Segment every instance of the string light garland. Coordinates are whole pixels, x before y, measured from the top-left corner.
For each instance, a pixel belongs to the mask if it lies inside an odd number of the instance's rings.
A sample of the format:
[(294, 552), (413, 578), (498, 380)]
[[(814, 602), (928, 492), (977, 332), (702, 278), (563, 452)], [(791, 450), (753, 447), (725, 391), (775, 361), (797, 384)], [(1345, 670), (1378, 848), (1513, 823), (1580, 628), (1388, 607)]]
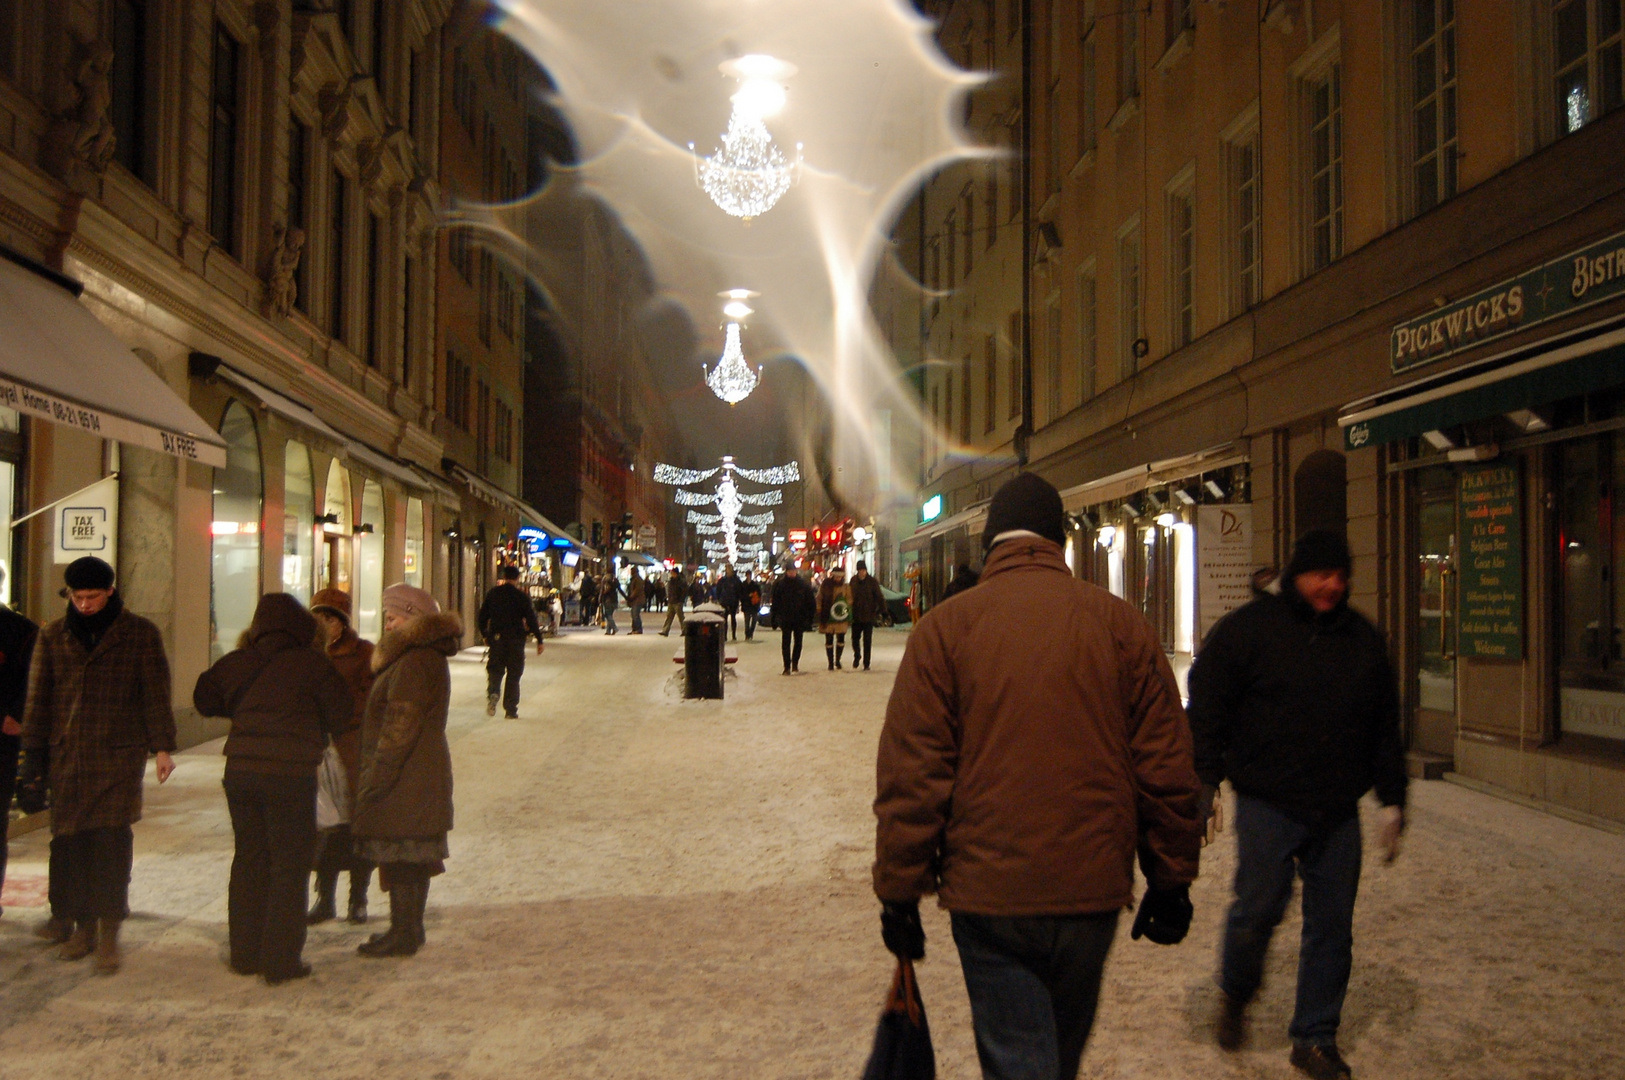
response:
[(747, 469), (735, 466), (734, 471), (741, 477), (763, 485), (778, 486), (800, 481), (801, 476), (797, 462), (792, 461), (786, 465), (761, 469)]
[[(740, 535), (766, 535), (776, 517), (772, 512), (743, 515), (742, 511), (749, 505), (766, 506), (783, 505), (783, 493), (777, 486), (760, 493), (741, 492), (734, 477), (765, 485), (790, 483), (800, 480), (799, 464), (795, 462), (763, 469), (745, 469), (737, 466), (731, 456), (723, 456), (721, 467), (707, 471), (682, 469), (657, 463), (653, 474), (656, 481), (679, 488), (673, 493), (676, 504), (690, 507), (715, 506), (719, 512), (712, 514), (690, 509), (685, 518), (694, 526), (697, 537), (721, 536), (721, 541), (707, 539), (703, 542), (712, 554), (725, 553), (735, 562), (742, 554), (749, 555), (760, 552), (762, 545), (758, 543), (740, 545)], [(681, 489), (683, 484), (702, 482), (722, 473), (714, 493), (693, 492)]]
[(699, 470), (682, 469), (659, 462), (654, 469), (653, 478), (656, 483), (681, 486), (691, 485), (705, 481), (718, 473), (721, 469)]

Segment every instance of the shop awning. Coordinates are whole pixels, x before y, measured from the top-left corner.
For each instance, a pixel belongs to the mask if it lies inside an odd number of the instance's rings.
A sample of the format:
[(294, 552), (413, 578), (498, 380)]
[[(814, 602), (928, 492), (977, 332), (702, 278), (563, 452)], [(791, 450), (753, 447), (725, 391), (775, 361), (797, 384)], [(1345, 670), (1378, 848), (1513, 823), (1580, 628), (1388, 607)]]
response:
[(622, 550), (614, 553), (625, 565), (649, 567), (657, 567), (661, 565), (656, 559), (646, 553), (639, 551)]
[(415, 470), (355, 440), (344, 440), (346, 456), (369, 467), (379, 474), (393, 478), (412, 491), (428, 491), (429, 487)]
[(80, 284), (0, 248), (0, 403), (21, 413), (105, 438), (217, 467), (226, 466), (226, 443), (161, 377), (150, 369), (79, 301)]
[(1092, 506), (1115, 501), (1157, 485), (1186, 479), (1200, 473), (1214, 471), (1247, 462), (1247, 455), (1227, 444), (1193, 454), (1146, 463), (1061, 491), (1063, 506), (1068, 512), (1076, 512)]
[(495, 507), (519, 514), (519, 501), (514, 497), (483, 478), (452, 462), (448, 470), (453, 477), (468, 487), (477, 497)]
[(1346, 405), (1338, 422), (1343, 429), (1346, 451), (1377, 445), (1486, 418), (1537, 407), (1598, 390), (1625, 385), (1625, 328), (1538, 351), (1521, 353), (1418, 380), (1379, 396)]
[(530, 527), (546, 534), (550, 541), (564, 540), (569, 543), (553, 545), (563, 548), (572, 548), (582, 551), (582, 545), (567, 531), (553, 522), (522, 500), (514, 499), (513, 502), (519, 513), (521, 528)]
[(905, 551), (923, 550), (933, 538), (945, 535), (962, 527), (973, 526), (978, 529), (985, 520), (990, 500), (983, 500), (957, 513), (919, 527), (916, 532), (900, 542), (900, 550)]
[(322, 420), (308, 407), (270, 388), (208, 354), (192, 353), (191, 369), (194, 376), (212, 376), (240, 390), (266, 410), (275, 414), (329, 449), (342, 452), (349, 441), (342, 434)]

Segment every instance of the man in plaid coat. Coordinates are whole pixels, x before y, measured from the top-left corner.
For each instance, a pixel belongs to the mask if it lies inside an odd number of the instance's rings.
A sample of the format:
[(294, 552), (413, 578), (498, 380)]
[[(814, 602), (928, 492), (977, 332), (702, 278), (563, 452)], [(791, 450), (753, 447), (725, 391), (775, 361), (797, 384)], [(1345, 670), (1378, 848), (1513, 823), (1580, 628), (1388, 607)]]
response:
[(170, 673), (160, 633), (153, 623), (124, 609), (109, 564), (86, 556), (69, 565), (65, 574), (70, 600), (65, 616), (40, 630), (33, 658), (23, 722), (23, 783), (38, 785), (48, 772), (52, 818), (50, 887), (53, 915), (40, 934), (62, 944), (63, 959), (80, 959), (95, 950), (97, 971), (108, 975), (119, 967), (118, 932), (125, 915), (132, 860), (132, 824), (141, 818), (143, 780), (148, 753), (155, 753), (160, 784), (171, 774), (177, 733), (172, 712)]

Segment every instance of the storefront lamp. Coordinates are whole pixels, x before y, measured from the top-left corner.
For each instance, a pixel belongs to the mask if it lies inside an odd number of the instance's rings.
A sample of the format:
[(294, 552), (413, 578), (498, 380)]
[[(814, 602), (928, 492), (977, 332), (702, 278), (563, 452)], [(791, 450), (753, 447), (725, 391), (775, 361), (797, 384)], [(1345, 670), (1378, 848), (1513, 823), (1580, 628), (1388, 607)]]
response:
[(353, 533), (356, 535), (369, 534), (374, 534), (374, 526), (370, 523), (361, 523), (354, 527)]
[(1204, 486), (1209, 493), (1216, 499), (1222, 500), (1226, 498), (1228, 493), (1224, 484), (1219, 480), (1215, 478), (1209, 478), (1204, 482)]
[(1166, 512), (1157, 516), (1155, 520), (1157, 525), (1163, 528), (1171, 528), (1176, 524), (1178, 520), (1174, 514), (1170, 512)]
[(1108, 549), (1114, 546), (1117, 530), (1115, 526), (1107, 525), (1101, 528), (1097, 535), (1097, 541), (1100, 547)]

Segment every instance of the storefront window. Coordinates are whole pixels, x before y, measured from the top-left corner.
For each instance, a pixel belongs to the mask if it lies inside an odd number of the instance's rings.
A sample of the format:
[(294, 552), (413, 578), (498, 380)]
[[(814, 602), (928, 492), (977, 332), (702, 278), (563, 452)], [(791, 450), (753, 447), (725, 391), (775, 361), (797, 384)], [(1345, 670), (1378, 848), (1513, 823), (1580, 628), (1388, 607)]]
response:
[(20, 416), (16, 411), (0, 406), (0, 602), (10, 606), (14, 598), (12, 547), (14, 539), (13, 521), (16, 493), (16, 472), (21, 460)]
[(313, 476), (308, 448), (290, 440), (285, 447), (282, 585), (284, 591), (306, 604), (310, 603), (313, 566), (315, 509)]
[(238, 637), (249, 626), (260, 595), (260, 526), (262, 503), (262, 476), (259, 443), (251, 413), (240, 402), (232, 402), (225, 413), (219, 430), (227, 445), (227, 466), (214, 471), (212, 533), (212, 660), (237, 647)]
[(381, 597), (383, 589), (383, 569), (385, 545), (385, 515), (382, 489), (376, 481), (364, 480), (363, 487), (361, 518), (359, 524), (359, 560), (356, 602), (356, 626), (361, 635), (375, 640), (382, 631)]
[(322, 545), (319, 551), (318, 584), (324, 588), (335, 588), (347, 593), (351, 592), (351, 559), (353, 544), (350, 504), (351, 506), (349, 473), (335, 460), (330, 465), (325, 492), (322, 532)]
[(406, 536), (404, 546), (404, 565), (403, 576), (405, 583), (420, 588), (422, 587), (422, 562), (425, 550), (424, 535), (423, 505), (421, 499), (409, 498), (407, 505)]
[(1625, 569), (1625, 508), (1614, 494), (1625, 489), (1625, 434), (1619, 433), (1562, 444), (1559, 458), (1561, 594), (1561, 728), (1564, 734), (1625, 741), (1625, 664), (1622, 660), (1622, 618), (1625, 614), (1625, 585), (1618, 580)]

